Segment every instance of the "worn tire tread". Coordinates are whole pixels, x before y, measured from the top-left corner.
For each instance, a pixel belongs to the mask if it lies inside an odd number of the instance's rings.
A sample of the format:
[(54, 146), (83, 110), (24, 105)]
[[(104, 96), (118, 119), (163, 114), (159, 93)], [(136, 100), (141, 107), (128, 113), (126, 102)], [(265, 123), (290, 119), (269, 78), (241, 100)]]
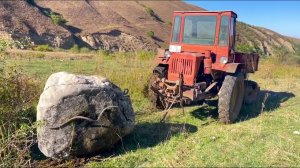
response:
[(219, 116), (219, 121), (223, 123), (228, 124), (234, 122), (234, 120), (231, 120), (230, 117), (230, 110), (231, 96), (238, 79), (241, 75), (240, 73), (232, 75), (227, 75), (224, 80), (223, 84), (219, 92), (218, 110)]

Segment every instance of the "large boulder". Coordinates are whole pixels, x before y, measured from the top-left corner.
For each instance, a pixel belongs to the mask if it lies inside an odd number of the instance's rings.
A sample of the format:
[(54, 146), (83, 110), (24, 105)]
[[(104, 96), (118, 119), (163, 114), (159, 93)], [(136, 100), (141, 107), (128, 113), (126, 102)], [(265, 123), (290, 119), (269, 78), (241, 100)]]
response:
[(48, 157), (57, 158), (65, 158), (73, 156), (81, 156), (93, 154), (100, 151), (109, 149), (124, 136), (130, 133), (134, 129), (135, 116), (129, 96), (118, 87), (103, 77), (74, 75), (64, 72), (60, 72), (51, 75), (47, 81), (43, 93), (41, 94), (37, 109), (37, 121), (40, 121), (40, 125), (37, 130), (38, 140), (38, 146), (42, 153)]

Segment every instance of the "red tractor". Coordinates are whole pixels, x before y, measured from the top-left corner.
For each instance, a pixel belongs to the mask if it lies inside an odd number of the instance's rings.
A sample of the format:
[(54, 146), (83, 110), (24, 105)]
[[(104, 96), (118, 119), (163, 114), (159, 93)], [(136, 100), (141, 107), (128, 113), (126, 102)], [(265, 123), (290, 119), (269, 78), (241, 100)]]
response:
[(232, 123), (237, 119), (243, 103), (251, 103), (256, 100), (259, 91), (259, 87), (255, 82), (246, 80), (248, 73), (253, 73), (258, 70), (258, 66), (259, 56), (254, 53), (241, 53), (235, 51), (236, 37), (236, 22), (237, 14), (231, 11), (212, 12), (204, 11), (177, 11), (173, 13), (173, 23), (169, 49), (158, 49), (158, 54), (156, 58), (158, 64), (154, 69), (149, 85), (149, 95), (152, 102), (157, 108), (164, 109), (169, 109), (175, 104), (187, 104), (218, 96), (218, 111), (220, 121), (224, 123)]

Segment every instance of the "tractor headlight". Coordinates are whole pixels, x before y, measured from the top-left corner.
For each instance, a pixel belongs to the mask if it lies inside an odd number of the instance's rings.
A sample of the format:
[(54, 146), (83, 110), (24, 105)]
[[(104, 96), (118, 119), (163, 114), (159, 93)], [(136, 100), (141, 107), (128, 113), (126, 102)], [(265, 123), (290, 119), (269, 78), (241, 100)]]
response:
[(223, 56), (223, 57), (220, 58), (220, 62), (223, 64), (226, 64), (228, 61), (228, 57)]
[(170, 51), (165, 51), (164, 56), (167, 58), (169, 58), (171, 54)]

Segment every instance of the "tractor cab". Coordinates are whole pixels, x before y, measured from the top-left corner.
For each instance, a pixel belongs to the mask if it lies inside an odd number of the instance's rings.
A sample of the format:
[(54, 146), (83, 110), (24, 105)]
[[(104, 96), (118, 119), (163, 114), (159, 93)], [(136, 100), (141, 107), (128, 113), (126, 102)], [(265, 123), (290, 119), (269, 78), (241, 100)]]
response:
[(203, 53), (208, 50), (215, 55), (216, 63), (226, 63), (231, 55), (235, 49), (235, 35), (236, 33), (235, 28), (237, 15), (233, 11), (211, 12), (206, 11), (200, 12), (182, 12), (178, 11), (173, 13), (173, 24), (169, 50), (172, 53), (190, 52), (191, 53)]

